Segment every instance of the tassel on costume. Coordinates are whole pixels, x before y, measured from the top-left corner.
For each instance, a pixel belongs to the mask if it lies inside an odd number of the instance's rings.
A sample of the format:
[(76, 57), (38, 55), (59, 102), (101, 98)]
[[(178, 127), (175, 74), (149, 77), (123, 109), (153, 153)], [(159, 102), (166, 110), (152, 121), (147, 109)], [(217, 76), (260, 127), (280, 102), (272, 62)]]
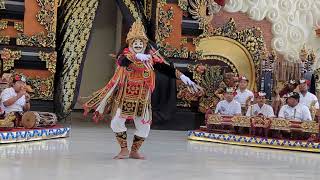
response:
[(101, 114), (97, 111), (95, 111), (93, 116), (93, 120), (96, 124), (97, 123), (101, 120), (103, 119), (103, 115)]

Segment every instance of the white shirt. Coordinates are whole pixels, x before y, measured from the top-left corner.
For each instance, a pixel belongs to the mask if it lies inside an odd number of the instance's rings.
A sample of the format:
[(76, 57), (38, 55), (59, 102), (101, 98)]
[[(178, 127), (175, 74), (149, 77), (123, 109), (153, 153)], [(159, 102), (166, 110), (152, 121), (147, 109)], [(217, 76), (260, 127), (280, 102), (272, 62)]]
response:
[(252, 96), (251, 102), (252, 101), (254, 100), (254, 96), (253, 92), (247, 89), (242, 92), (241, 92), (239, 88), (236, 92), (237, 92), (237, 94), (234, 98), (234, 100), (235, 100), (241, 104), (243, 106), (245, 105), (248, 98), (248, 97)]
[(230, 115), (234, 115), (241, 114), (241, 106), (239, 102), (238, 104), (238, 102), (234, 100), (229, 103), (228, 101), (224, 100), (220, 101), (217, 105), (217, 106), (215, 110), (215, 114)]
[(278, 117), (280, 118), (291, 119), (298, 119), (304, 121), (312, 121), (312, 118), (308, 107), (304, 105), (299, 103), (295, 107), (291, 107), (287, 105), (282, 106), (279, 113)]
[(273, 109), (270, 105), (264, 104), (263, 105), (260, 109), (260, 106), (257, 104), (255, 104), (251, 106), (250, 105), (247, 111), (246, 116), (255, 116), (261, 114), (262, 114), (267, 117), (275, 117)]
[(23, 107), (25, 106), (26, 102), (25, 96), (24, 95), (20, 98), (13, 104), (10, 106), (4, 106), (3, 103), (4, 102), (8, 100), (13, 97), (17, 96), (17, 94), (13, 88), (11, 87), (12, 88), (7, 88), (2, 91), (1, 96), (1, 105), (6, 113), (13, 112), (19, 112), (23, 111)]
[(299, 103), (300, 103), (308, 107), (309, 109), (313, 101), (315, 101), (315, 108), (318, 109), (319, 109), (319, 105), (317, 97), (313, 94), (309, 92), (308, 91), (304, 97), (301, 93), (299, 93), (300, 97)]

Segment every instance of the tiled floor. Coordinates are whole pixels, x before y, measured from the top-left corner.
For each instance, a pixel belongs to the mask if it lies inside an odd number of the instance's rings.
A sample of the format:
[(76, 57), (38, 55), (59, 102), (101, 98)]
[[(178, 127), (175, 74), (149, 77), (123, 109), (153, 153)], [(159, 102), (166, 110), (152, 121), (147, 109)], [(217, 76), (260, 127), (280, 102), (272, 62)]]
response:
[[(223, 179), (223, 180), (232, 179), (258, 180), (263, 179), (320, 179), (320, 154), (306, 153), (242, 147), (209, 143), (190, 142), (186, 140), (185, 132), (169, 131), (152, 131), (149, 137), (143, 147), (143, 151), (148, 159), (144, 161), (138, 160), (113, 160), (112, 157), (116, 154), (118, 147), (115, 141), (113, 134), (110, 129), (103, 126), (97, 126), (92, 123), (83, 121), (73, 122), (72, 129), (72, 137), (65, 139), (51, 140), (47, 141), (5, 145), (0, 145), (0, 174), (1, 180), (27, 180), (31, 179), (56, 180), (71, 180), (75, 179), (80, 180), (105, 180), (109, 179), (122, 180), (164, 180), (176, 180), (191, 179), (197, 180), (208, 179), (212, 180)], [(129, 139), (131, 140), (133, 130), (129, 130)]]

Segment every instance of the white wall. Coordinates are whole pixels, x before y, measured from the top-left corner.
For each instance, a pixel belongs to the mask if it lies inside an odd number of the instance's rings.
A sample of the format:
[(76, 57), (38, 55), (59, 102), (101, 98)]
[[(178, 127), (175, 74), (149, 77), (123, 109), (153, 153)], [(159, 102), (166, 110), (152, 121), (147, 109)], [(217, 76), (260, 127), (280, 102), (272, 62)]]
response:
[[(108, 55), (112, 53), (116, 53), (116, 47), (118, 43), (116, 43), (117, 36), (121, 30), (121, 23), (117, 26), (117, 21), (121, 22), (116, 4), (114, 0), (104, 0), (100, 2), (99, 6), (93, 27), (90, 41), (88, 45), (88, 49), (83, 71), (81, 84), (79, 96), (87, 96), (105, 85), (113, 75), (115, 64), (113, 59)], [(75, 107), (75, 109), (80, 109), (81, 107), (78, 103)]]

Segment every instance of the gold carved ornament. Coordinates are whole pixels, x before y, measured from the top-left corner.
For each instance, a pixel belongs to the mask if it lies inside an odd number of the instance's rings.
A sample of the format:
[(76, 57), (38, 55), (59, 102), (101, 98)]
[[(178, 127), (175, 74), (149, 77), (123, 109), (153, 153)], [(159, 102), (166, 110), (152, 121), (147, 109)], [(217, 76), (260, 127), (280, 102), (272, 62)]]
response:
[(234, 126), (247, 127), (251, 127), (250, 117), (242, 116), (234, 116), (233, 115), (232, 120)]
[(173, 26), (171, 23), (174, 17), (174, 11), (172, 7), (171, 7), (166, 10), (164, 8), (167, 4), (168, 3), (164, 0), (160, 0), (157, 5), (156, 20), (157, 26), (156, 37), (156, 41), (159, 48), (163, 55), (167, 57), (180, 58), (186, 58), (197, 59), (202, 56), (200, 51), (190, 51), (186, 45), (187, 41), (187, 38), (182, 38), (181, 40), (180, 47), (178, 48), (172, 46), (168, 43), (165, 42), (166, 38), (170, 37), (173, 31)]
[(39, 53), (39, 57), (41, 60), (46, 62), (46, 68), (53, 74), (55, 74), (56, 70), (56, 66), (57, 54), (56, 52), (49, 52), (51, 53), (41, 52), (41, 50)]
[(46, 78), (37, 77), (33, 78), (28, 78), (33, 89), (34, 89), (34, 93), (31, 96), (32, 99), (50, 100), (54, 99), (53, 98), (54, 84), (54, 75), (52, 75)]
[(36, 16), (39, 23), (44, 26), (47, 31), (50, 32), (54, 32), (55, 21), (55, 11), (54, 13), (55, 0), (37, 0), (38, 4), (41, 8), (39, 12), (38, 12)]
[(7, 28), (8, 26), (8, 21), (4, 20), (1, 20), (0, 23), (0, 30), (3, 30)]
[(37, 34), (32, 36), (28, 36), (24, 34), (20, 33), (18, 33), (16, 41), (16, 44), (22, 46), (30, 46), (43, 47), (47, 47), (54, 48), (55, 46), (55, 33), (49, 33), (47, 34), (43, 32)]
[(27, 77), (27, 83), (30, 84), (30, 85), (34, 91), (30, 94), (32, 99), (51, 100), (53, 100), (54, 82), (54, 74), (53, 74), (50, 76), (45, 78), (36, 76), (36, 77), (27, 76), (24, 74), (20, 72), (16, 72), (16, 74), (18, 74)]
[(178, 5), (183, 11), (187, 11), (188, 10), (188, 6), (189, 6), (188, 0), (178, 0)]
[(223, 117), (219, 116), (221, 115), (209, 115), (208, 117), (207, 124), (210, 124), (208, 125), (212, 124), (217, 125), (221, 124), (222, 120)]
[(171, 20), (173, 19), (174, 13), (173, 9), (171, 6), (168, 10), (164, 10), (164, 6), (168, 5), (167, 4), (166, 2), (160, 1), (157, 5), (157, 15), (156, 19), (157, 27), (156, 39), (157, 43), (161, 47), (165, 46), (164, 42), (166, 38), (170, 37), (171, 34), (173, 30), (173, 25), (172, 27)]
[(4, 48), (1, 52), (1, 57), (3, 64), (3, 71), (7, 71), (12, 69), (14, 66), (14, 62), (15, 60), (19, 60), (21, 57), (21, 51), (13, 51), (9, 49)]
[[(24, 34), (20, 33), (18, 33), (16, 41), (16, 44), (22, 46), (29, 46), (44, 47), (55, 48), (55, 41), (56, 37), (55, 26), (56, 21), (55, 20), (55, 1), (57, 0), (37, 0), (39, 7), (40, 5), (40, 10), (37, 14), (36, 16), (39, 23), (44, 26), (44, 28), (48, 31), (46, 32), (41, 32), (32, 36), (28, 36)], [(17, 25), (17, 30), (21, 31), (21, 25)]]
[[(233, 126), (246, 127), (251, 127), (251, 122), (255, 123), (256, 127), (261, 127), (266, 128), (270, 127), (270, 129), (279, 130), (283, 130), (290, 131), (291, 127), (291, 123), (290, 120), (286, 119), (278, 118), (270, 118), (251, 116), (252, 117), (242, 116), (234, 116), (232, 117), (231, 118), (232, 124)], [(301, 125), (303, 132), (315, 133), (319, 133), (319, 123), (313, 122), (302, 122)], [(207, 124), (209, 125), (212, 124), (216, 124), (217, 125), (222, 123), (224, 117), (220, 115), (217, 115), (213, 114), (208, 116)]]
[[(10, 42), (10, 36), (0, 36), (0, 44), (3, 44), (8, 45)], [(23, 23), (19, 22), (14, 22), (14, 28), (18, 31), (24, 32), (23, 31)], [(0, 30), (3, 30), (7, 28), (8, 26), (8, 21), (2, 20), (0, 22)]]
[(302, 129), (303, 127), (304, 132), (317, 133), (319, 133), (319, 123), (313, 122), (314, 121), (310, 122), (302, 122), (301, 124)]
[(211, 29), (212, 30), (213, 28), (211, 22), (213, 19), (213, 13), (209, 13), (208, 15), (208, 9), (210, 2), (211, 1), (205, 0), (191, 0), (189, 1), (190, 9), (189, 7), (189, 12), (192, 16), (192, 18), (196, 19), (199, 23), (199, 29), (207, 30)]
[(213, 115), (209, 115), (208, 118), (207, 124), (210, 125), (210, 124), (214, 124), (218, 125), (223, 123), (224, 119), (225, 118), (227, 118), (229, 122), (230, 117), (231, 119), (231, 121), (230, 121), (233, 126), (247, 127), (251, 127), (250, 118), (251, 117), (241, 116), (234, 116), (226, 117), (220, 115), (212, 114)]
[(166, 11), (164, 8), (167, 4), (166, 1), (162, 0), (160, 1), (159, 1), (157, 5), (156, 20), (157, 23), (156, 40), (158, 46), (163, 55), (167, 57), (180, 58), (188, 58), (195, 59), (201, 56), (199, 56), (200, 52), (193, 52), (189, 51), (187, 47), (184, 45), (188, 42), (186, 38), (182, 38), (181, 40), (180, 47), (176, 48), (165, 42), (166, 38), (170, 37), (173, 31), (173, 26), (171, 23), (174, 17), (174, 12), (173, 7), (169, 7)]
[(4, 119), (0, 119), (0, 127), (14, 127), (14, 122), (16, 119), (16, 117), (12, 111), (11, 113), (10, 113), (7, 115), (6, 116)]
[(204, 88), (204, 92), (203, 96), (199, 99), (199, 111), (204, 113), (205, 112), (209, 109), (215, 109), (215, 108), (217, 104), (220, 100), (220, 98), (215, 95), (215, 91), (218, 89), (218, 85), (223, 81), (223, 76), (221, 71), (221, 67), (217, 66), (212, 66), (199, 64), (193, 67), (189, 66), (189, 71), (193, 73), (193, 78), (200, 86)]
[(287, 119), (277, 118), (273, 118), (272, 121), (271, 125), (271, 129), (284, 130), (288, 130), (286, 131), (290, 130), (290, 123)]
[(23, 22), (14, 22), (14, 29), (16, 29), (18, 31), (23, 32), (24, 30), (24, 26)]
[[(0, 35), (0, 44), (6, 44), (6, 45), (10, 43), (10, 37), (8, 36), (4, 36)], [(0, 22), (0, 30), (3, 30), (7, 28), (8, 26), (8, 21), (2, 20)]]
[[(15, 20), (14, 25), (14, 29), (16, 29), (18, 31), (23, 32), (24, 27), (23, 22), (16, 22)], [(0, 22), (0, 30), (4, 30), (4, 29), (8, 28), (8, 21), (2, 20)]]
[[(189, 5), (188, 12), (191, 14), (193, 19), (196, 19), (199, 23), (199, 29), (201, 29), (205, 32), (203, 33), (210, 33), (214, 31), (214, 29), (212, 25), (212, 21), (214, 16), (214, 14), (216, 14), (220, 11), (221, 7), (220, 5), (213, 0), (189, 0)], [(184, 1), (184, 5), (186, 2), (187, 1)]]
[(259, 127), (264, 128), (270, 128), (271, 123), (271, 119), (269, 118), (264, 117), (266, 116), (254, 116), (250, 118), (251, 122), (251, 126), (255, 128)]
[(0, 44), (3, 44), (8, 45), (10, 42), (10, 37), (8, 36), (0, 36)]

